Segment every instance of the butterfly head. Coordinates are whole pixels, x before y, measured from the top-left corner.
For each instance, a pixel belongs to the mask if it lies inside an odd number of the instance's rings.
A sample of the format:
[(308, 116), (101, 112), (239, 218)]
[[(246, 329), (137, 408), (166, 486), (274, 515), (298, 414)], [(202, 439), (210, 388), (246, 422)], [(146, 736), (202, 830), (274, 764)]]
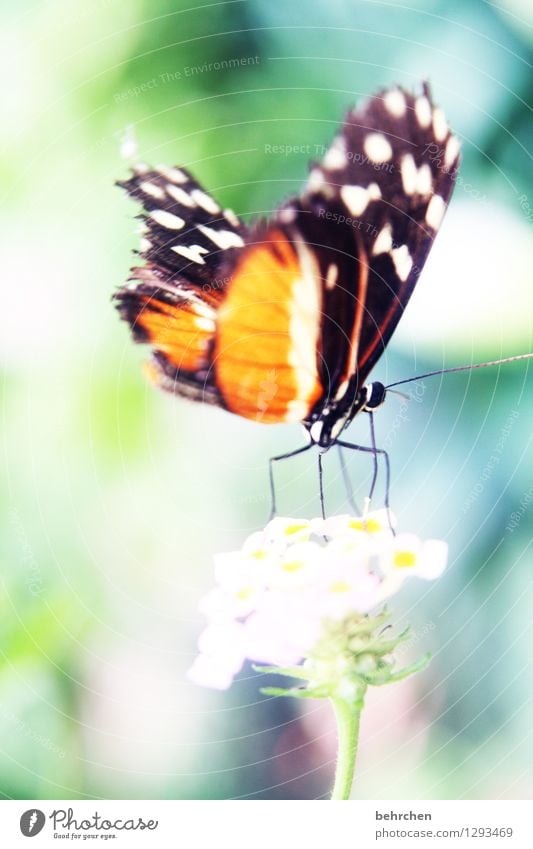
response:
[(379, 407), (385, 402), (386, 396), (386, 387), (380, 382), (375, 381), (364, 386), (362, 391), (365, 393), (365, 397), (362, 409), (368, 412), (370, 412)]
[(370, 412), (382, 405), (386, 398), (386, 388), (381, 382), (373, 382), (358, 388), (354, 377), (350, 382), (342, 398), (334, 403), (323, 406), (312, 419), (304, 423), (312, 442), (318, 445), (322, 450), (327, 450), (336, 443), (344, 429), (348, 426), (356, 415), (361, 411)]

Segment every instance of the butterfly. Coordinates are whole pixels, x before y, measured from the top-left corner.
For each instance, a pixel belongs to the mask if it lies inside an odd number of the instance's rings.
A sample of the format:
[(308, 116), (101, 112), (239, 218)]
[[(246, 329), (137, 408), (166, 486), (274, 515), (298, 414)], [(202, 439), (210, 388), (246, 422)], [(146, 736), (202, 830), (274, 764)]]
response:
[(136, 165), (130, 178), (119, 184), (143, 207), (140, 255), (144, 263), (133, 269), (130, 281), (113, 296), (121, 316), (129, 323), (135, 341), (151, 345), (152, 357), (147, 366), (149, 376), (160, 388), (196, 401), (214, 404), (240, 416), (263, 423), (302, 422), (312, 442), (327, 450), (360, 410), (372, 411), (384, 401), (386, 390), (380, 382), (367, 383), (367, 377), (382, 354), (410, 298), (448, 206), (459, 163), (460, 143), (450, 130), (442, 110), (434, 105), (426, 82), (415, 95), (397, 86), (377, 93), (348, 114), (321, 162), (313, 162), (301, 195), (285, 200), (270, 217), (245, 224), (229, 209), (225, 209), (182, 167)]

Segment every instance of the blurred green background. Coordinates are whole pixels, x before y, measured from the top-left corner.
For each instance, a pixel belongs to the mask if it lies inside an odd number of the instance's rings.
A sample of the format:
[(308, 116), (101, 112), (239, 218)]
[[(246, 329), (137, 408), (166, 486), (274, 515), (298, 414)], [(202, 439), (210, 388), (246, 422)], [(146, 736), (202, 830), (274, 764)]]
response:
[[(532, 303), (530, 247), (533, 201), (531, 166), (531, 6), (518, 0), (493, 3), (416, 0), (408, 7), (396, 2), (239, 0), (207, 4), (159, 0), (98, 0), (90, 4), (51, 0), (2, 5), (0, 61), (3, 65), (1, 159), (3, 260), (0, 348), (3, 461), (1, 564), (0, 790), (6, 798), (306, 798), (326, 795), (332, 776), (335, 736), (328, 707), (314, 704), (301, 715), (299, 706), (259, 696), (260, 679), (250, 668), (226, 694), (200, 690), (185, 679), (202, 623), (196, 603), (212, 582), (212, 554), (236, 546), (268, 516), (266, 458), (302, 443), (297, 426), (267, 427), (159, 394), (145, 382), (139, 367), (147, 352), (133, 345), (109, 298), (125, 278), (137, 243), (135, 207), (113, 184), (127, 173), (128, 141), (134, 133), (142, 160), (186, 165), (223, 202), (244, 217), (268, 212), (306, 178), (307, 155), (273, 155), (270, 145), (328, 143), (346, 108), (382, 85), (430, 79), (435, 96), (463, 141), (464, 159), (452, 206), (401, 327), (373, 376), (386, 382), (437, 368), (530, 350)], [(364, 719), (357, 796), (372, 798), (531, 798), (531, 567), (531, 383), (526, 362), (425, 381), (407, 408), (392, 396), (377, 417), (378, 438), (392, 456), (392, 504), (403, 529), (447, 539), (450, 546), (450, 570), (436, 585), (414, 584), (392, 603), (398, 623), (412, 622), (414, 636), (403, 661), (431, 648), (435, 656), (427, 673), (371, 696)], [(285, 515), (313, 516), (318, 512), (315, 459), (306, 453), (278, 470), (280, 508)], [(347, 509), (334, 452), (326, 461), (328, 510)], [(355, 457), (350, 467), (359, 496), (369, 487), (369, 463)], [(366, 442), (368, 424), (362, 416), (352, 425), (352, 439)]]

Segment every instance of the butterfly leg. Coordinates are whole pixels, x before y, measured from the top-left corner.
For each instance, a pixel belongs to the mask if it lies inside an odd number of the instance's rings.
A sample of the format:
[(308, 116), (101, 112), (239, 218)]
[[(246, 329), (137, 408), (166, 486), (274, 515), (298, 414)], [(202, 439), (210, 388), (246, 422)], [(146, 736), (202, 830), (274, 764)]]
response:
[(374, 418), (374, 414), (369, 411), (370, 423), (371, 445), (374, 455), (374, 470), (373, 479), (367, 502), (369, 507), (373, 495), (378, 473), (377, 462), (377, 455), (380, 454), (383, 458), (385, 466), (385, 492), (384, 503), (387, 513), (389, 526), (394, 535), (394, 530), (392, 526), (390, 511), (390, 461), (388, 453), (383, 449), (378, 449), (376, 445)]
[(318, 467), (319, 489), (319, 493), (321, 512), (322, 519), (326, 519), (325, 510), (324, 491), (323, 482), (323, 467), (322, 460), (323, 452), (319, 451), (318, 454)]
[(307, 445), (287, 453), (273, 457), (269, 459), (269, 483), (270, 487), (271, 509), (269, 519), (270, 521), (276, 514), (276, 498), (273, 466), (276, 462), (294, 457), (308, 450), (314, 445), (311, 441)]
[(355, 515), (361, 515), (361, 512), (357, 506), (354, 499), (353, 490), (348, 472), (344, 455), (342, 448), (337, 444), (338, 450), (338, 454), (341, 470), (344, 485), (348, 502), (350, 507)]
[[(371, 447), (373, 454), (373, 473), (371, 485), (366, 503), (365, 513), (369, 508), (373, 497), (378, 475), (378, 453), (376, 445), (374, 422), (373, 413), (369, 411), (371, 443)], [(386, 486), (386, 505), (387, 507), (388, 495), (388, 483)]]
[(390, 460), (387, 451), (377, 448), (375, 444), (371, 447), (358, 445), (353, 443), (337, 440), (336, 444), (340, 447), (372, 454), (374, 455), (374, 470), (370, 493), (366, 501), (366, 505), (365, 513), (368, 508), (369, 502), (372, 496), (375, 485), (377, 460), (377, 455), (382, 456), (385, 466), (385, 491), (384, 504), (389, 520), (389, 526), (393, 532), (393, 529), (390, 514)]

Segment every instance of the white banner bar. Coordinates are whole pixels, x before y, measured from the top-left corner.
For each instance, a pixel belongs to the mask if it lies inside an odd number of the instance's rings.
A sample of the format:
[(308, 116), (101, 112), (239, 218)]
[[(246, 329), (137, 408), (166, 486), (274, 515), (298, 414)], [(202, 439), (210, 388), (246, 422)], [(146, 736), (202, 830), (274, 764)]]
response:
[(308, 849), (356, 849), (404, 847), (426, 849), (430, 847), (503, 847), (507, 849), (533, 849), (533, 820), (530, 803), (525, 801), (437, 801), (427, 802), (385, 801), (358, 801), (327, 803), (323, 801), (122, 801), (85, 801), (5, 801), (0, 804), (0, 846), (10, 849), (21, 846), (34, 848), (62, 846), (67, 840), (82, 845), (128, 847), (184, 847), (188, 849), (211, 849), (222, 846), (232, 849), (277, 849), (281, 847), (304, 847)]

